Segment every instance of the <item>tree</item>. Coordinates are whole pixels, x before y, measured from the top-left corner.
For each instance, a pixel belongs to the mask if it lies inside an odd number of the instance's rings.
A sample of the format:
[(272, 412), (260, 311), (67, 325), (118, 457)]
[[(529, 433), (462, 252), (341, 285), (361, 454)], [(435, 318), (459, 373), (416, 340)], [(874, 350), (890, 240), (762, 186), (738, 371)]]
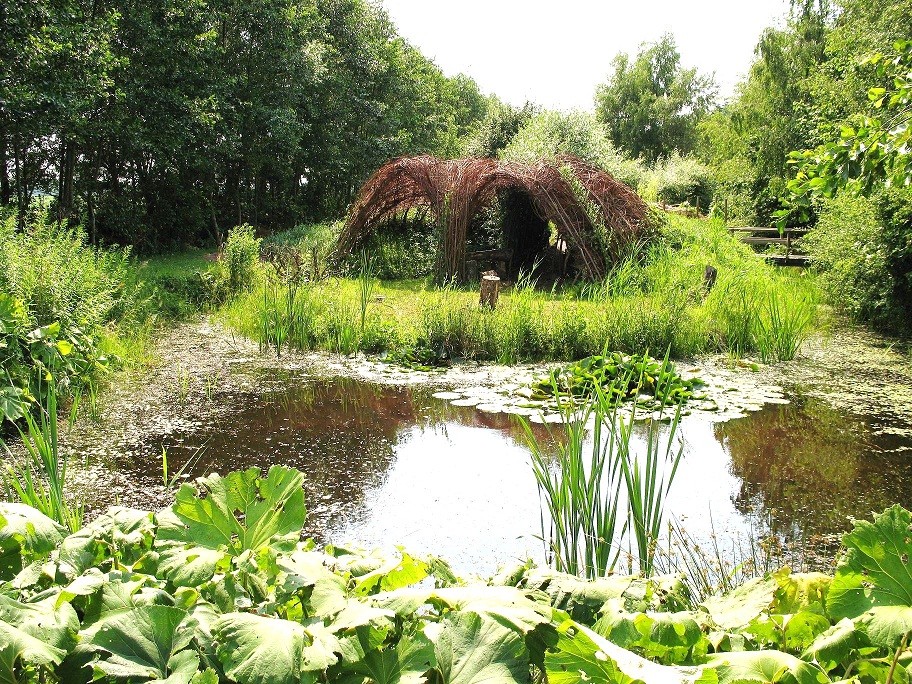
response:
[[(904, 188), (912, 186), (912, 41), (897, 41), (894, 45), (896, 53), (889, 58), (879, 53), (864, 61), (876, 65), (878, 77), (891, 83), (890, 88), (874, 87), (867, 91), (872, 111), (857, 114), (842, 126), (838, 140), (827, 142), (812, 150), (796, 151), (789, 156), (797, 168), (796, 177), (788, 183), (790, 197), (786, 198), (786, 207), (777, 214), (782, 219), (793, 217), (797, 213), (800, 219), (807, 219), (814, 197), (833, 197), (838, 191), (866, 195), (885, 186)], [(877, 116), (882, 111), (886, 116)]]
[(607, 83), (598, 86), (595, 98), (597, 118), (606, 124), (613, 142), (630, 155), (643, 158), (649, 162), (668, 155), (671, 151), (690, 152), (695, 144), (695, 127), (700, 118), (715, 105), (716, 87), (712, 76), (698, 75), (696, 69), (681, 68), (679, 54), (672, 36), (666, 33), (658, 43), (643, 45), (632, 64), (627, 54), (619, 53), (612, 62), (613, 72)]

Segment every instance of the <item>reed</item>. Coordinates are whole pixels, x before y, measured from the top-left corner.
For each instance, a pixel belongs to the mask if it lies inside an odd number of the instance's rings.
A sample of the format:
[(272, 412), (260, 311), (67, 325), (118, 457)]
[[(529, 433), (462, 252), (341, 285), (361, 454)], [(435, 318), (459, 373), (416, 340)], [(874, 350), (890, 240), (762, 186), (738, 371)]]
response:
[[(661, 416), (647, 421), (644, 449), (639, 449), (635, 432), (636, 414), (625, 417), (615, 397), (629, 386), (631, 377), (621, 377), (604, 388), (596, 384), (592, 397), (579, 406), (565, 395), (562, 403), (563, 433), (559, 441), (557, 462), (550, 460), (525, 419), (521, 419), (532, 455), (532, 467), (543, 504), (542, 533), (549, 559), (561, 571), (591, 578), (604, 576), (613, 571), (619, 559), (625, 535), (635, 546), (640, 575), (650, 577), (654, 570), (654, 559), (665, 513), (664, 506), (683, 453), (683, 445), (676, 446), (675, 436), (680, 422), (680, 406), (675, 407), (674, 416), (666, 426)], [(642, 378), (637, 378), (637, 386), (642, 385)], [(561, 396), (555, 385), (555, 396)], [(591, 436), (586, 434), (591, 423)], [(663, 366), (669, 363), (667, 354)]]
[(64, 492), (68, 463), (67, 458), (59, 453), (57, 389), (53, 378), (46, 381), (44, 406), (37, 406), (37, 419), (27, 404), (22, 407), (26, 428), (16, 425), (26, 452), (25, 462), (21, 462), (14, 458), (7, 444), (0, 441), (7, 454), (9, 462), (2, 476), (7, 498), (16, 498), (22, 503), (37, 509), (72, 532), (78, 531), (82, 526), (84, 504), (68, 502)]
[[(532, 467), (544, 505), (541, 521), (542, 533), (549, 559), (558, 570), (592, 579), (612, 572), (618, 561), (620, 548), (618, 542), (625, 529), (625, 518), (621, 502), (621, 461), (618, 451), (618, 442), (613, 437), (620, 419), (617, 405), (612, 405), (607, 392), (598, 387), (592, 399), (578, 410), (569, 399), (563, 406), (563, 439), (559, 441), (557, 464), (555, 468), (526, 421), (522, 421), (532, 455)], [(587, 458), (586, 426), (592, 419), (592, 439)]]

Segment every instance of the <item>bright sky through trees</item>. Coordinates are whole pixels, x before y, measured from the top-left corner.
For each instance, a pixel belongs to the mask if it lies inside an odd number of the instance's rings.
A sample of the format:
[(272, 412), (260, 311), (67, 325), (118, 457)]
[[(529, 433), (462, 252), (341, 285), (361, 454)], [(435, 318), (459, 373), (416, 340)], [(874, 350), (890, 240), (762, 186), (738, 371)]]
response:
[(685, 67), (696, 66), (701, 73), (715, 73), (722, 97), (730, 97), (737, 82), (749, 67), (761, 30), (783, 20), (788, 10), (788, 0), (690, 0), (559, 0), (461, 0), (457, 3), (428, 0), (381, 0), (401, 34), (450, 75), (463, 71), (475, 79), (483, 91), (494, 94), (517, 106), (529, 99), (547, 107), (592, 109), (596, 85), (607, 80), (610, 61), (619, 50), (634, 55), (641, 43), (657, 41), (664, 33), (673, 33)]

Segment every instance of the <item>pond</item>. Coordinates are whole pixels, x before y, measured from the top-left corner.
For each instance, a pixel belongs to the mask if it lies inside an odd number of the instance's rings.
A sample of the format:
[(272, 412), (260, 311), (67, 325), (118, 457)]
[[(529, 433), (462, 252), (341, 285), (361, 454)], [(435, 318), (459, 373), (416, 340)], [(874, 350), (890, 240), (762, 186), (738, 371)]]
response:
[[(214, 422), (141, 443), (120, 470), (139, 486), (161, 480), (160, 462), (155, 458), (164, 446), (174, 469), (203, 449), (192, 475), (282, 463), (306, 472), (307, 532), (319, 542), (368, 548), (401, 546), (413, 554), (433, 554), (447, 559), (458, 572), (490, 575), (501, 565), (528, 558), (543, 562), (541, 511), (524, 430), (514, 415), (484, 413), (471, 407), (459, 407), (432, 396), (433, 390), (385, 386), (347, 378), (321, 380), (291, 373), (280, 378), (281, 391), (233, 396), (231, 407)], [(770, 405), (745, 417), (722, 423), (689, 416), (682, 423), (684, 454), (666, 509), (699, 540), (714, 534), (731, 542), (753, 534), (777, 534), (785, 541), (799, 543), (844, 532), (851, 516), (864, 517), (895, 502), (912, 507), (912, 440), (878, 429), (819, 400), (792, 393), (788, 404)], [(553, 449), (557, 447), (543, 426), (532, 426), (537, 437)]]

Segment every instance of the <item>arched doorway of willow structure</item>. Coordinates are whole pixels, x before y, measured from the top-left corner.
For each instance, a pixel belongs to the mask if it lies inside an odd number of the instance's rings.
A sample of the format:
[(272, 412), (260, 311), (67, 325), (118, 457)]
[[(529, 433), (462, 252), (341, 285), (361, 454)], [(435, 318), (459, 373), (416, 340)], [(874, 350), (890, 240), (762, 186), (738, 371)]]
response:
[[(612, 261), (633, 242), (641, 239), (652, 230), (648, 207), (635, 192), (603, 171), (575, 157), (566, 156), (530, 164), (489, 159), (442, 160), (429, 156), (398, 158), (376, 171), (360, 190), (337, 245), (336, 256), (340, 258), (359, 250), (370, 235), (385, 223), (416, 207), (427, 207), (440, 235), (441, 248), (438, 277), (465, 281), (467, 254), (466, 242), (473, 219), (499, 195), (513, 197), (515, 206), (527, 212), (527, 222), (516, 216), (500, 228), (506, 232), (502, 241), (508, 251), (519, 250), (519, 261), (526, 262), (535, 257), (534, 251), (544, 249), (548, 244), (542, 230), (554, 230), (579, 276), (591, 279), (603, 279)], [(503, 254), (504, 260), (512, 260), (512, 254)]]

